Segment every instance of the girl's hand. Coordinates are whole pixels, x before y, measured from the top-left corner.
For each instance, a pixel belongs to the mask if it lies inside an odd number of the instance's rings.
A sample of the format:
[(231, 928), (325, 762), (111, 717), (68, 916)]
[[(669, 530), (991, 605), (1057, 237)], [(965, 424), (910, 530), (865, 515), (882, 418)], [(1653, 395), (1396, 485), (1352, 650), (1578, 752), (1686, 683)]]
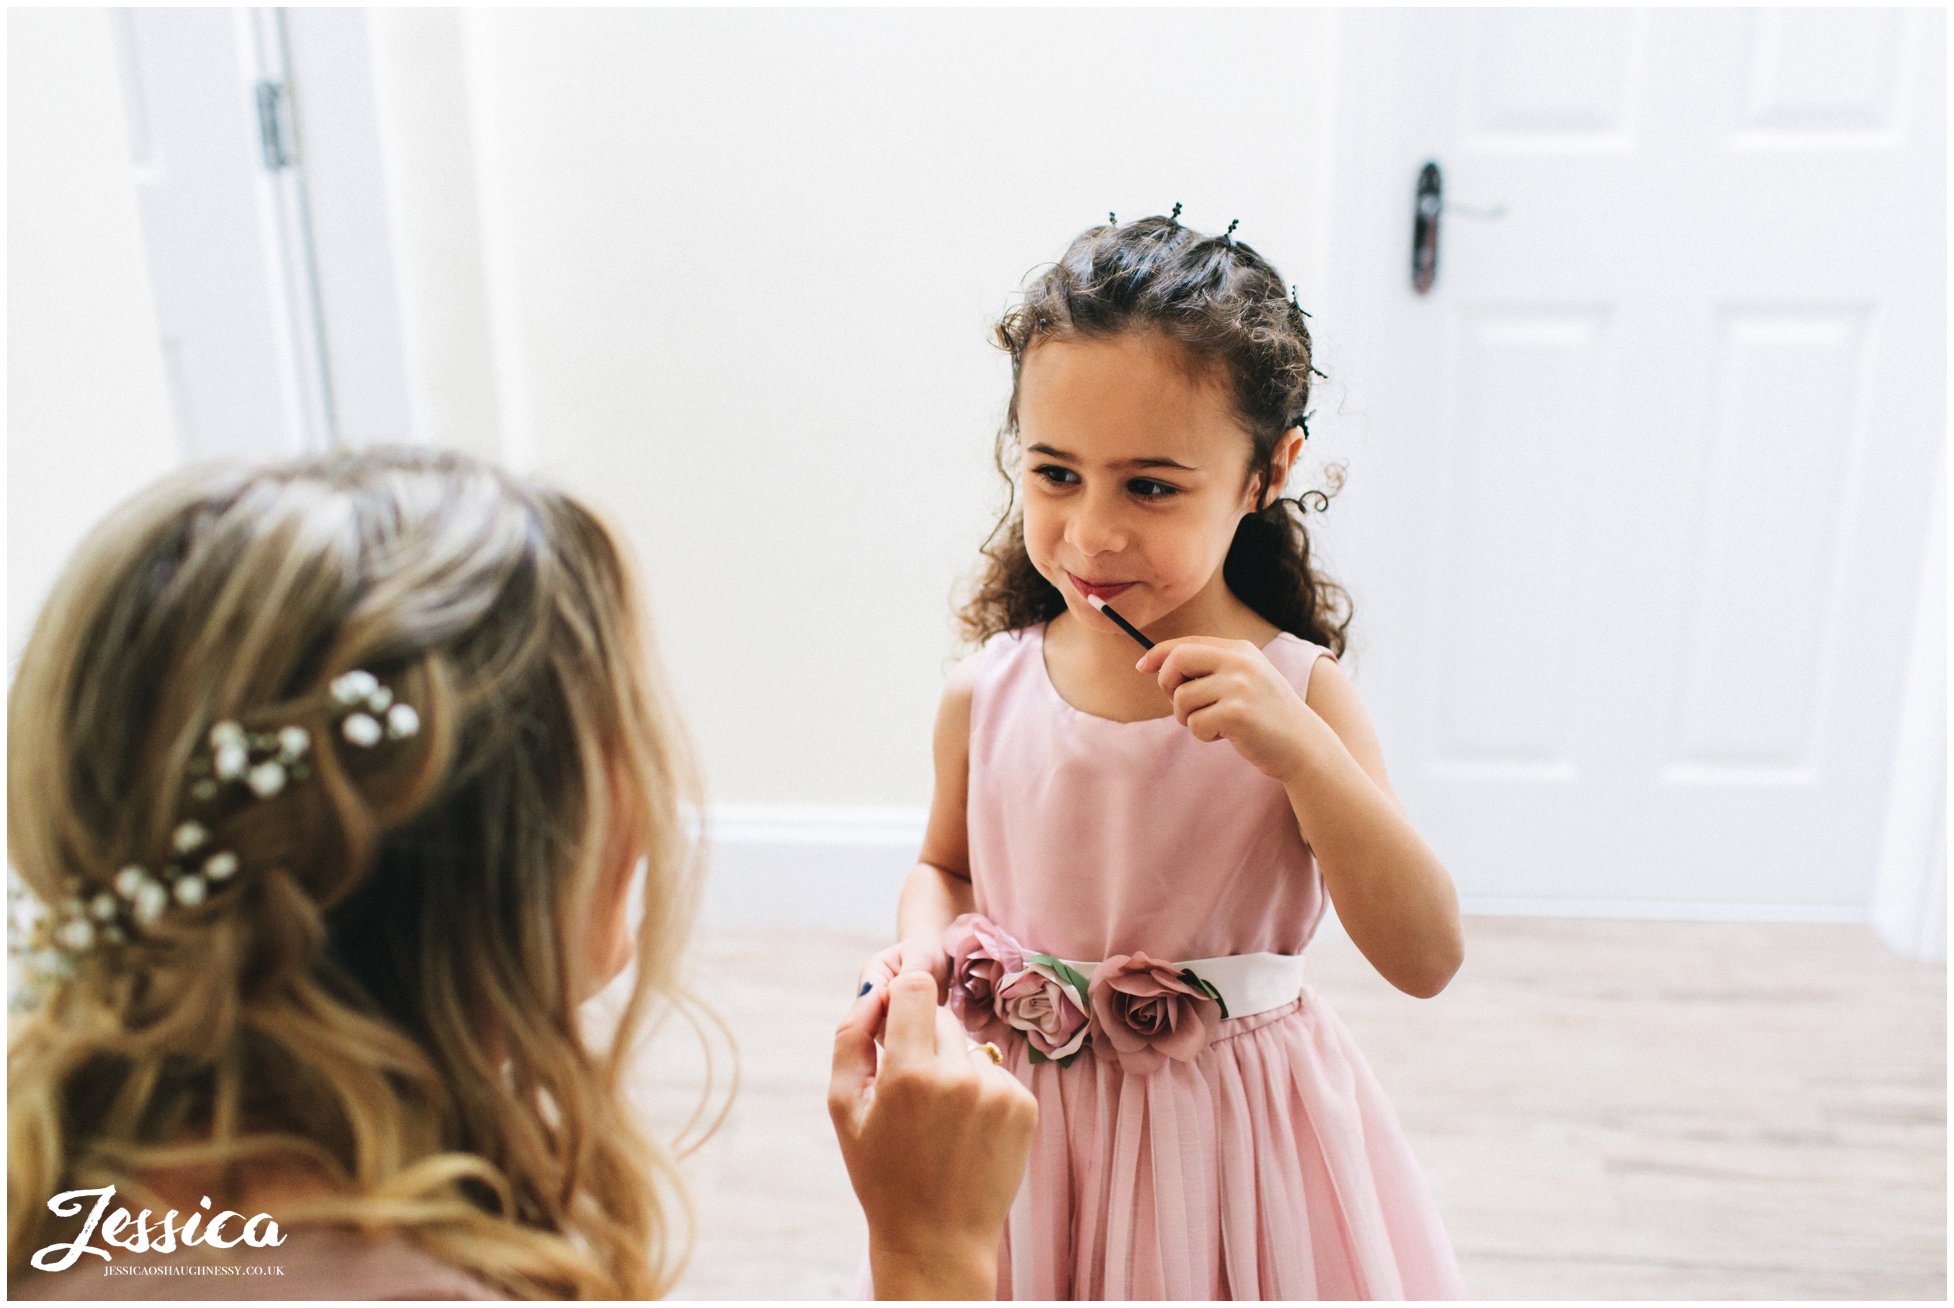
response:
[(859, 987), (886, 988), (897, 976), (906, 972), (916, 972), (928, 975), (935, 980), (939, 1004), (947, 1000), (950, 968), (948, 956), (940, 943), (909, 939), (890, 946), (877, 953), (865, 964), (858, 979)]
[(1269, 777), (1287, 784), (1308, 762), (1310, 733), (1324, 725), (1293, 687), (1252, 642), (1191, 635), (1162, 641), (1146, 652), (1136, 666), (1155, 676), (1172, 701), (1176, 718), (1202, 741), (1228, 740), (1245, 760)]
[[(999, 1241), (1010, 1206), (1022, 1181), (1038, 1112), (1036, 1099), (1011, 1073), (971, 1050), (963, 1026), (936, 1002), (932, 987), (922, 975), (911, 971), (859, 998), (837, 1029), (828, 1102), (844, 1162), (868, 1223), (871, 1265), (877, 1298), (979, 1299), (993, 1297)], [(886, 1040), (879, 1071), (873, 1033), (886, 1011)]]

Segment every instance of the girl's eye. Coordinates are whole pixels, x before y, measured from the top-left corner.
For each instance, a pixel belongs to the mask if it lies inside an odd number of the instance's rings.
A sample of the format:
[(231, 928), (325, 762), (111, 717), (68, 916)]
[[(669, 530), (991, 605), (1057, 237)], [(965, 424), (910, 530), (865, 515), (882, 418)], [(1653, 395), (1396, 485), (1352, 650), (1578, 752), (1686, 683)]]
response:
[(1046, 464), (1033, 468), (1033, 474), (1055, 485), (1070, 485), (1077, 481), (1077, 474), (1072, 470), (1059, 465)]
[(1163, 499), (1180, 493), (1180, 488), (1170, 484), (1151, 479), (1136, 479), (1128, 483), (1129, 490), (1143, 499)]

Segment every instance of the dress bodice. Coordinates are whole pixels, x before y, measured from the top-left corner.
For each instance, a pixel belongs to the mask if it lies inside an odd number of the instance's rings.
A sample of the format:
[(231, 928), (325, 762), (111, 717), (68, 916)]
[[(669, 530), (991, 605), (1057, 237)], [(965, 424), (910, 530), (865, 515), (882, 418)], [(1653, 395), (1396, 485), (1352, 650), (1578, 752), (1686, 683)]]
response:
[[(1141, 950), (1155, 957), (1192, 958), (1256, 952), (1301, 953), (1326, 907), (1320, 874), (1282, 786), (1255, 769), (1225, 741), (1201, 742), (1172, 716), (1123, 723), (1083, 712), (1061, 698), (1046, 669), (1043, 625), (1000, 634), (988, 643), (978, 669), (972, 704), (967, 822), (976, 908), (1028, 946), (1069, 958), (1094, 959)], [(1302, 695), (1315, 662), (1331, 652), (1285, 631), (1263, 648), (1268, 659)]]

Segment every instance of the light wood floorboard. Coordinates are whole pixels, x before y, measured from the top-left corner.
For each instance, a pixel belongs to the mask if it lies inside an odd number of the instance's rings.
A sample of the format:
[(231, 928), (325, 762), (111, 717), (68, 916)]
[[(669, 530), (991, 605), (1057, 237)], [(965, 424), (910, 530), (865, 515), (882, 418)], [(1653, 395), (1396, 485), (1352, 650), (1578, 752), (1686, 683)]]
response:
[[(1343, 1017), (1387, 1091), (1430, 1178), (1474, 1299), (1945, 1299), (1945, 967), (1898, 960), (1865, 927), (1673, 923), (1473, 917), (1467, 920), (1468, 964), (1439, 998), (1419, 1001), (1392, 989), (1341, 936), (1311, 945), (1312, 985)], [(870, 935), (751, 930), (708, 932), (698, 941), (696, 974), (738, 1042), (741, 1090), (723, 1126), (684, 1164), (700, 1215), (697, 1251), (675, 1293), (682, 1298), (833, 1299), (850, 1295), (865, 1232), (827, 1123), (824, 1097), (834, 1022), (852, 998), (859, 963), (883, 942)], [(670, 1023), (649, 1046), (640, 1094), (667, 1135), (691, 1110), (703, 1064), (694, 1039)]]

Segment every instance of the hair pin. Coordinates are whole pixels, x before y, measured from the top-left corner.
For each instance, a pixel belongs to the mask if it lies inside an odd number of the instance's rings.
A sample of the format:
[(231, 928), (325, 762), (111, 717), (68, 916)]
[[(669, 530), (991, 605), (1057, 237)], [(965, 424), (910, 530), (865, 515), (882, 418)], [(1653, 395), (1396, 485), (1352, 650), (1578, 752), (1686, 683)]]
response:
[(1170, 217), (1170, 222), (1178, 226), (1178, 220), (1183, 208), (1181, 202), (1176, 201), (1173, 205)]
[(1233, 219), (1224, 233), (1223, 239), (1224, 243), (1232, 247), (1233, 243), (1232, 238), (1232, 233), (1236, 230), (1239, 225), (1239, 219)]
[(1298, 299), (1296, 286), (1292, 283), (1290, 302), (1294, 308), (1306, 318), (1313, 317), (1308, 312), (1301, 307)]
[(1118, 226), (1116, 212), (1110, 210), (1108, 216), (1109, 225)]

